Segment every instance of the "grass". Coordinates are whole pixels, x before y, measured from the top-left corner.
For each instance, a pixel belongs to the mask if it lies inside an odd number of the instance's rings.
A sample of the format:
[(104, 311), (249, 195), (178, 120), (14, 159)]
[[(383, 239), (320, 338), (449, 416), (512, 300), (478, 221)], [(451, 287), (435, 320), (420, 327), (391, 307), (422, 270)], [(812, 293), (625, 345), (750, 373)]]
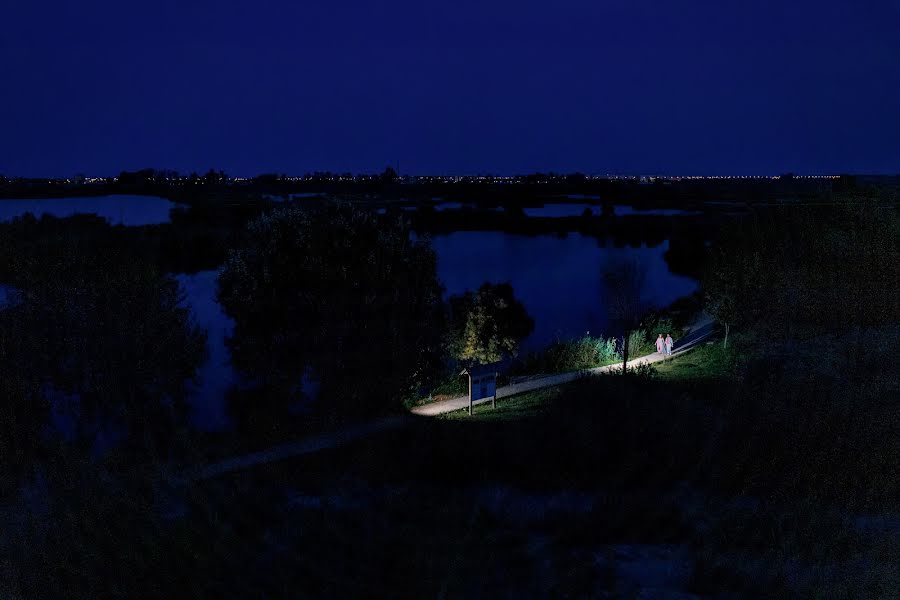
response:
[[(536, 352), (531, 352), (513, 362), (508, 374), (503, 374), (498, 380), (498, 386), (508, 384), (507, 377), (559, 374), (618, 364), (622, 362), (620, 343), (614, 338), (592, 337), (587, 335), (577, 339), (555, 342)], [(656, 315), (648, 317), (648, 325), (633, 330), (630, 335), (630, 360), (639, 357), (651, 354), (656, 351), (655, 343), (651, 336), (661, 332), (675, 333), (676, 337), (681, 337), (681, 330), (673, 327), (671, 319)], [(454, 371), (445, 375), (435, 386), (427, 399), (418, 399), (407, 404), (422, 404), (432, 401), (439, 401), (465, 395), (468, 391), (466, 380)]]
[[(256, 595), (271, 597), (487, 597), (598, 597), (607, 592), (622, 598), (614, 569), (597, 566), (596, 557), (620, 545), (675, 545), (691, 552), (696, 565), (686, 591), (717, 597), (821, 597), (838, 584), (844, 593), (829, 597), (886, 597), (896, 588), (900, 549), (895, 540), (873, 540), (853, 529), (854, 514), (900, 511), (900, 489), (896, 477), (898, 425), (896, 414), (871, 402), (882, 389), (854, 388), (849, 404), (840, 392), (788, 386), (768, 364), (743, 384), (734, 377), (735, 353), (714, 343), (660, 364), (654, 376), (601, 376), (515, 396), (476, 408), (473, 418), (461, 411), (438, 419), (420, 419), (408, 428), (377, 434), (331, 450), (198, 484), (188, 491), (188, 517), (154, 531), (133, 531), (152, 510), (93, 501), (79, 502), (72, 519), (52, 519), (46, 526), (64, 528), (51, 537), (52, 547), (35, 546), (35, 552), (71, 552), (72, 573), (35, 570), (30, 581), (53, 577), (57, 591), (100, 571), (98, 583), (134, 592), (138, 577), (159, 587), (143, 595), (164, 597), (189, 584), (194, 597)], [(147, 540), (150, 550), (120, 558), (121, 539)], [(81, 531), (78, 525), (96, 512), (90, 522), (117, 525)], [(687, 501), (676, 495), (685, 487), (700, 499)], [(91, 562), (78, 557), (84, 548), (93, 550)], [(101, 501), (105, 487), (97, 484), (94, 494)], [(65, 496), (62, 510), (74, 503)]]
[(612, 338), (606, 338), (585, 336), (578, 339), (557, 342), (550, 345), (538, 352), (532, 352), (523, 357), (513, 365), (512, 374), (517, 375), (552, 374), (568, 372), (612, 364), (620, 361), (621, 357), (616, 348), (616, 340)]
[[(521, 458), (548, 485), (605, 486), (622, 489), (634, 484), (649, 494), (661, 494), (678, 480), (708, 495), (705, 504), (696, 509), (707, 525), (696, 530), (691, 543), (697, 562), (688, 588), (695, 593), (746, 596), (881, 597), (900, 582), (900, 546), (891, 533), (866, 534), (854, 528), (854, 514), (898, 514), (898, 480), (890, 475), (898, 459), (896, 405), (885, 400), (894, 376), (880, 371), (855, 377), (836, 369), (826, 378), (820, 372), (806, 373), (802, 355), (787, 364), (781, 354), (774, 359), (737, 339), (726, 349), (718, 340), (656, 365), (651, 378), (604, 376), (499, 400), (495, 411), (488, 405), (477, 407), (472, 418), (462, 410), (444, 418), (468, 429), (472, 438), (463, 444), (473, 446), (492, 438), (505, 456), (490, 458), (503, 466), (485, 478), (511, 477), (521, 484), (532, 481), (524, 472), (510, 468), (508, 454)], [(524, 451), (530, 444), (541, 447), (550, 457)], [(584, 480), (584, 469), (593, 470), (594, 482)], [(633, 522), (623, 540), (635, 532)]]
[[(731, 349), (723, 349), (719, 342), (713, 342), (694, 349), (684, 354), (654, 364), (650, 375), (665, 381), (686, 383), (727, 378), (734, 370), (735, 356)], [(567, 392), (580, 383), (575, 382), (497, 399), (495, 410), (489, 403), (474, 406), (473, 415), (469, 416), (467, 409), (445, 414), (440, 418), (448, 420), (464, 420), (476, 418), (483, 421), (514, 420), (539, 416), (547, 413), (556, 402), (565, 402)], [(611, 373), (602, 377), (610, 378), (619, 376)]]
[(734, 345), (727, 349), (723, 347), (721, 341), (712, 341), (693, 349), (681, 355), (654, 364), (658, 376), (666, 380), (681, 381), (686, 381), (710, 379), (715, 380), (729, 377), (734, 373), (735, 363)]
[(452, 412), (441, 416), (440, 418), (450, 420), (463, 420), (473, 418), (477, 418), (485, 421), (519, 419), (539, 416), (545, 413), (550, 405), (564, 393), (564, 386), (555, 386), (500, 399), (496, 403), (495, 410), (489, 403), (473, 406), (473, 414), (470, 418), (467, 409)]

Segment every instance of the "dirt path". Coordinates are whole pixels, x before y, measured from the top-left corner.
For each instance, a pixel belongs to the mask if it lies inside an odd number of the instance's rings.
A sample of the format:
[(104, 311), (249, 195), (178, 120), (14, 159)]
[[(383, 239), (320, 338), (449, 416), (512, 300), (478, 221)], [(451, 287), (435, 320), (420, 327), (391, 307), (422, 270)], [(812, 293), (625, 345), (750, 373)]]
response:
[[(498, 388), (497, 393), (497, 400), (510, 396), (567, 383), (590, 375), (604, 373), (621, 367), (621, 363), (606, 366), (536, 378)], [(468, 396), (461, 396), (456, 398), (435, 402), (414, 407), (410, 412), (422, 416), (436, 416), (468, 408)], [(711, 320), (704, 320), (694, 326), (687, 336), (675, 344), (672, 356), (677, 356), (706, 341), (712, 334), (713, 324)], [(651, 364), (665, 360), (665, 356), (657, 352), (628, 361), (628, 367), (633, 368), (643, 364)], [(488, 403), (491, 398), (475, 401), (473, 405)]]
[[(406, 415), (390, 417), (349, 427), (296, 442), (287, 443), (264, 450), (223, 460), (184, 474), (175, 480), (179, 483), (207, 479), (236, 471), (337, 447), (368, 435), (405, 426), (415, 422), (415, 418)], [(571, 382), (589, 375), (607, 372), (620, 366), (619, 364), (537, 378), (502, 387), (497, 390), (498, 399), (526, 392)], [(695, 325), (688, 335), (676, 344), (672, 356), (677, 356), (706, 341), (711, 335), (713, 326), (711, 321), (705, 320)], [(436, 416), (468, 407), (468, 396), (456, 398), (415, 407), (411, 412), (419, 416)], [(628, 362), (629, 368), (661, 361), (666, 358), (658, 353), (654, 353)], [(486, 399), (473, 403), (478, 404), (491, 401)]]
[(375, 433), (398, 428), (411, 424), (415, 420), (407, 415), (389, 417), (366, 423), (348, 427), (337, 431), (318, 435), (300, 441), (287, 443), (260, 451), (243, 455), (220, 461), (181, 475), (175, 482), (182, 483), (213, 478), (228, 473), (328, 449), (340, 446)]

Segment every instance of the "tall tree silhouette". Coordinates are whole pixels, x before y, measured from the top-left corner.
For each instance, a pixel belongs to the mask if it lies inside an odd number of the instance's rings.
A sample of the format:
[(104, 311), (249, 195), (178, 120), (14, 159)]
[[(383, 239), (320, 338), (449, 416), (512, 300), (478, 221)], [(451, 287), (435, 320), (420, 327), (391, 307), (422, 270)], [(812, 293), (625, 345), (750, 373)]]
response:
[(385, 225), (368, 212), (345, 205), (329, 205), (318, 209), (282, 208), (250, 222), (243, 243), (231, 251), (219, 275), (218, 296), (227, 313), (236, 320), (235, 332), (229, 343), (235, 365), (246, 374), (259, 380), (273, 398), (301, 398), (303, 376), (311, 374), (321, 382), (320, 395), (332, 407), (343, 411), (366, 412), (399, 406), (398, 395), (418, 385), (440, 363), (441, 321), (441, 290), (436, 277), (436, 258), (429, 244), (410, 239), (409, 230), (399, 222)]
[(609, 314), (614, 324), (623, 331), (623, 343), (622, 347), (623, 363), (623, 374), (627, 372), (627, 366), (630, 349), (630, 334), (639, 324), (645, 308), (642, 302), (641, 297), (646, 277), (646, 270), (637, 260), (623, 260), (607, 265), (603, 273), (604, 289), (604, 300)]

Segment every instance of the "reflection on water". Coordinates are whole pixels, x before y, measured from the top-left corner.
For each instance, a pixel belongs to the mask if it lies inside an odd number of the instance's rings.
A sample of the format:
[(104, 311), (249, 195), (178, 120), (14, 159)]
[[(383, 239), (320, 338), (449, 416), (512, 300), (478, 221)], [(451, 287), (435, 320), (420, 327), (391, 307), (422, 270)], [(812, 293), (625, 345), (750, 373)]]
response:
[(550, 236), (527, 237), (494, 232), (457, 232), (432, 238), (438, 257), (438, 276), (445, 286), (447, 295), (476, 289), (486, 281), (511, 283), (517, 296), (535, 319), (535, 330), (525, 344), (528, 349), (536, 349), (554, 341), (557, 337), (570, 338), (582, 335), (589, 331), (596, 335), (610, 330), (609, 319), (603, 301), (603, 272), (614, 261), (635, 258), (646, 271), (646, 280), (641, 300), (648, 305), (662, 307), (697, 290), (698, 284), (695, 280), (670, 273), (664, 258), (668, 241), (653, 248), (616, 248), (609, 245), (599, 246), (595, 238), (574, 234), (561, 238)]
[(616, 216), (633, 215), (656, 216), (693, 216), (702, 214), (701, 211), (688, 211), (680, 209), (654, 209), (640, 210), (628, 205), (614, 205), (614, 213)]
[(176, 276), (186, 293), (186, 301), (191, 307), (197, 324), (207, 330), (209, 356), (198, 372), (198, 380), (191, 393), (192, 423), (201, 430), (217, 430), (228, 426), (229, 422), (225, 400), (226, 393), (239, 379), (230, 363), (230, 359), (225, 340), (232, 333), (234, 323), (224, 312), (216, 300), (216, 283), (217, 271), (204, 271), (194, 274), (180, 274)]
[[(524, 208), (524, 213), (530, 217), (572, 217), (581, 216), (587, 208), (595, 217), (602, 214), (602, 206), (591, 204), (560, 203), (558, 204), (547, 204), (541, 207)], [(686, 216), (702, 214), (698, 211), (687, 211), (680, 209), (652, 209), (640, 210), (628, 205), (617, 205), (612, 208), (614, 216), (634, 215), (653, 216)]]
[[(695, 280), (670, 273), (663, 256), (668, 248), (668, 241), (655, 247), (621, 248), (598, 244), (595, 238), (573, 234), (563, 238), (552, 236), (520, 236), (494, 232), (457, 232), (434, 237), (432, 241), (438, 257), (438, 276), (446, 288), (445, 296), (477, 289), (483, 282), (511, 282), (515, 293), (535, 320), (535, 330), (525, 343), (525, 349), (537, 349), (559, 338), (573, 338), (589, 332), (595, 335), (612, 333), (603, 299), (603, 270), (616, 260), (635, 259), (647, 270), (643, 299), (646, 304), (662, 307), (695, 291), (699, 285)], [(208, 330), (209, 358), (201, 368), (191, 399), (194, 423), (199, 429), (212, 430), (228, 427), (229, 421), (225, 399), (227, 390), (240, 380), (230, 365), (225, 340), (233, 332), (233, 321), (226, 316), (215, 299), (216, 271), (205, 271), (193, 275), (177, 274), (199, 325)]]
[(0, 284), (0, 310), (8, 306), (13, 302), (14, 298), (14, 294), (15, 290), (11, 287), (6, 285)]
[(138, 226), (164, 223), (169, 222), (169, 211), (178, 205), (166, 199), (157, 197), (125, 195), (111, 195), (109, 196), (36, 199), (0, 199), (0, 221), (7, 221), (19, 216), (29, 213), (39, 218), (45, 214), (58, 217), (66, 217), (78, 214), (95, 214), (105, 219), (114, 225)]
[(451, 202), (442, 202), (434, 206), (436, 211), (460, 210), (465, 209), (487, 210), (497, 212), (505, 210), (503, 206), (496, 206), (490, 207), (471, 203)]
[(561, 204), (547, 204), (541, 207), (524, 208), (523, 210), (526, 216), (533, 217), (572, 217), (582, 215), (585, 209), (590, 209), (594, 215), (600, 214), (602, 207), (598, 206), (583, 204), (559, 203)]
[[(663, 256), (668, 248), (667, 242), (652, 248), (618, 248), (599, 244), (595, 238), (574, 234), (564, 237), (544, 235), (531, 237), (494, 232), (471, 231), (435, 236), (432, 242), (438, 258), (438, 276), (450, 295), (476, 289), (486, 281), (498, 283), (508, 281), (535, 321), (535, 330), (526, 343), (527, 350), (539, 348), (559, 338), (572, 338), (589, 332), (612, 334), (604, 301), (603, 270), (612, 261), (634, 257), (646, 270), (646, 283), (643, 294), (646, 304), (662, 307), (698, 289), (696, 280), (670, 273)], [(229, 418), (225, 402), (226, 393), (241, 380), (231, 366), (225, 342), (235, 325), (223, 312), (215, 297), (217, 271), (177, 275), (198, 324), (208, 332), (209, 357), (200, 370), (191, 394), (192, 418), (198, 429), (213, 430), (229, 426)], [(62, 216), (78, 213), (94, 213), (116, 223), (135, 225), (167, 222), (174, 203), (160, 198), (133, 196), (109, 196), (105, 197), (38, 200), (0, 200), (0, 221), (29, 212)], [(541, 209), (579, 215), (585, 204), (555, 204)], [(0, 285), (0, 310), (16, 297), (8, 287)], [(307, 381), (310, 391), (316, 387)]]

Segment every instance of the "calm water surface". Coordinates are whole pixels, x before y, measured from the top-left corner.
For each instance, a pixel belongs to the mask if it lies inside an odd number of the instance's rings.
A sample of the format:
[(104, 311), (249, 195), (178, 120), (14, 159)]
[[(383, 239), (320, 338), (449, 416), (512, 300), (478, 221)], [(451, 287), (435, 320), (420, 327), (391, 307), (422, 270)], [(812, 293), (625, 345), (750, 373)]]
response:
[(169, 211), (179, 205), (163, 198), (146, 196), (120, 195), (109, 196), (36, 199), (0, 199), (0, 221), (8, 221), (16, 217), (29, 213), (39, 218), (45, 214), (58, 217), (66, 217), (78, 214), (95, 214), (105, 219), (114, 225), (134, 226), (160, 224), (169, 222)]
[[(494, 232), (459, 232), (433, 237), (432, 242), (438, 256), (438, 275), (445, 288), (445, 296), (476, 289), (484, 282), (511, 282), (515, 293), (535, 320), (535, 330), (523, 346), (525, 350), (538, 349), (555, 340), (573, 338), (590, 332), (594, 335), (612, 333), (604, 304), (603, 274), (619, 260), (636, 260), (647, 273), (642, 298), (646, 306), (664, 307), (679, 298), (693, 293), (698, 287), (696, 280), (670, 273), (663, 256), (668, 248), (667, 241), (655, 247), (615, 248), (608, 244), (599, 244), (595, 238), (574, 234), (561, 238), (549, 235), (532, 237)], [(200, 371), (192, 396), (193, 418), (196, 426), (210, 430), (226, 427), (229, 422), (224, 397), (230, 386), (240, 381), (230, 365), (225, 340), (233, 329), (233, 324), (215, 300), (216, 271), (205, 271), (192, 275), (178, 274), (198, 324), (208, 330), (210, 356)]]
[[(576, 233), (561, 237), (546, 235), (532, 237), (495, 232), (452, 232), (434, 237), (432, 242), (438, 257), (438, 275), (445, 288), (445, 297), (476, 289), (485, 282), (509, 282), (535, 321), (535, 331), (524, 343), (524, 350), (538, 349), (555, 340), (574, 338), (589, 332), (595, 335), (612, 334), (604, 300), (603, 274), (620, 260), (636, 260), (647, 273), (641, 300), (648, 306), (664, 307), (679, 298), (693, 293), (699, 285), (695, 280), (670, 273), (664, 258), (668, 242), (653, 247), (619, 248)], [(223, 312), (215, 297), (217, 271), (210, 270), (192, 274), (176, 275), (185, 292), (195, 320), (208, 334), (209, 357), (199, 372), (191, 393), (194, 425), (206, 431), (227, 428), (229, 421), (225, 399), (228, 389), (241, 381), (231, 366), (225, 341), (232, 332), (234, 324)], [(47, 214), (62, 217), (78, 214), (97, 214), (113, 224), (138, 225), (166, 223), (175, 204), (162, 198), (119, 195), (115, 196), (35, 200), (0, 200), (0, 222), (31, 212), (36, 216)], [(588, 204), (552, 204), (539, 209), (526, 209), (526, 213), (543, 216), (579, 216)], [(8, 302), (10, 289), (0, 284), (0, 310)], [(444, 208), (461, 208), (460, 203), (445, 203)], [(654, 211), (632, 211), (639, 214), (649, 214)], [(684, 211), (666, 211), (666, 214), (679, 214)]]
[[(547, 204), (542, 207), (523, 208), (525, 215), (532, 217), (569, 217), (580, 216), (584, 213), (585, 209), (589, 209), (593, 215), (601, 215), (603, 206), (590, 204), (558, 203), (560, 204)], [(628, 205), (617, 204), (612, 207), (614, 216), (634, 215), (653, 216), (681, 216), (702, 214), (698, 211), (687, 211), (679, 209), (656, 209), (640, 210)]]
[(521, 300), (535, 320), (535, 330), (525, 344), (527, 348), (539, 348), (559, 338), (566, 339), (583, 335), (590, 331), (594, 336), (610, 330), (610, 323), (604, 303), (603, 275), (620, 260), (636, 260), (647, 273), (641, 301), (647, 306), (663, 307), (678, 299), (694, 292), (699, 287), (696, 280), (671, 273), (664, 259), (668, 241), (652, 248), (616, 248), (609, 244), (599, 244), (595, 238), (573, 233), (564, 238), (546, 235), (532, 237), (494, 232), (457, 232), (452, 234), (433, 237), (433, 244), (438, 256), (438, 275), (446, 288), (446, 294), (456, 294), (475, 289), (486, 281), (511, 283), (517, 298)]
[(207, 331), (209, 356), (197, 374), (197, 381), (191, 392), (192, 420), (196, 427), (205, 430), (217, 430), (228, 426), (229, 422), (225, 400), (226, 394), (231, 387), (238, 382), (239, 378), (230, 364), (230, 358), (225, 342), (226, 338), (232, 334), (234, 323), (224, 312), (216, 299), (216, 285), (217, 271), (210, 270), (192, 274), (178, 274), (176, 277), (184, 289), (187, 302), (191, 307), (195, 322)]
[(13, 301), (14, 293), (14, 288), (6, 285), (0, 284), (0, 311), (7, 306)]
[(582, 215), (586, 208), (591, 210), (593, 214), (599, 214), (603, 207), (594, 205), (582, 204), (561, 203), (557, 204), (547, 204), (541, 207), (524, 208), (523, 210), (526, 216), (533, 217), (572, 217)]

